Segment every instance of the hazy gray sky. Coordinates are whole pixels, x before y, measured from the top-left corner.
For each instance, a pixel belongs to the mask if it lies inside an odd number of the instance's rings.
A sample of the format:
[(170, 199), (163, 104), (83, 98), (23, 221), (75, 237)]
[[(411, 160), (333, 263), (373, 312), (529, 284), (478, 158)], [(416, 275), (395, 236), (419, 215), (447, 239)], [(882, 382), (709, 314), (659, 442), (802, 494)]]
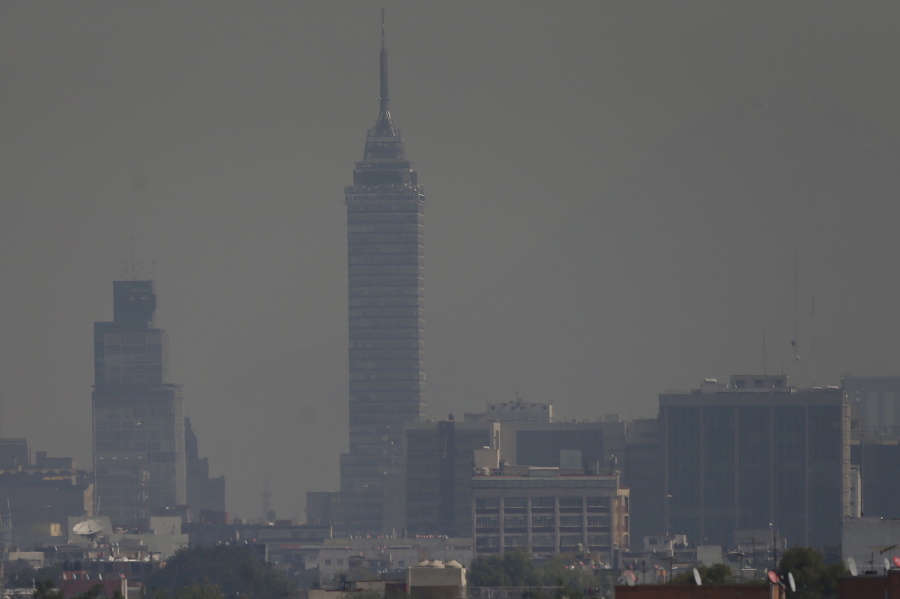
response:
[[(896, 274), (900, 144), (898, 7), (889, 3), (769, 2), (386, 2), (392, 109), (426, 190), (428, 414), (438, 419), (517, 397), (552, 402), (561, 417), (593, 419), (614, 411), (633, 417), (655, 415), (658, 392), (696, 386), (703, 377), (762, 371), (762, 338), (766, 333), (768, 370), (785, 371), (802, 384), (838, 384), (842, 372), (897, 375), (900, 289)], [(112, 319), (112, 285), (133, 253), (156, 282), (160, 303), (157, 325), (170, 331), (170, 380), (181, 384), (202, 452), (227, 479), (232, 515), (258, 519), (262, 479), (271, 478), (275, 508), (282, 517), (301, 517), (305, 491), (337, 488), (338, 453), (346, 446), (346, 266), (343, 191), (377, 114), (380, 4), (364, 2), (0, 3), (0, 331), (1, 434), (30, 437), (34, 448), (91, 461), (92, 322)], [(800, 362), (793, 360), (795, 254), (798, 258)]]

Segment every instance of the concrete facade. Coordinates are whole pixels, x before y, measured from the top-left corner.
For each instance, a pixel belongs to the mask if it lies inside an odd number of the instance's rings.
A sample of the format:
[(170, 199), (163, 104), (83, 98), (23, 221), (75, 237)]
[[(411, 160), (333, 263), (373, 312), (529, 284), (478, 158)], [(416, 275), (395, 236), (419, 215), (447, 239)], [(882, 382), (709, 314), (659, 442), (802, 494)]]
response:
[(475, 550), (477, 554), (501, 554), (507, 551), (527, 551), (539, 556), (548, 556), (560, 553), (587, 552), (598, 555), (601, 561), (612, 563), (616, 552), (629, 546), (629, 491), (619, 485), (619, 475), (585, 475), (572, 471), (548, 468), (522, 468), (521, 475), (494, 474), (473, 477), (473, 498)]

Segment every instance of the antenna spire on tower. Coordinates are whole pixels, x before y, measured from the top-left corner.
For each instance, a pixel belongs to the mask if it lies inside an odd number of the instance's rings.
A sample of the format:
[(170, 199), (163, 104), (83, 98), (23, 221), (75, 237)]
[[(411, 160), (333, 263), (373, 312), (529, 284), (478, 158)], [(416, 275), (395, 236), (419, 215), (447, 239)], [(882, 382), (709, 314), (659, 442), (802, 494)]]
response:
[(380, 112), (377, 124), (379, 134), (387, 136), (394, 136), (394, 131), (389, 106), (388, 77), (388, 57), (385, 40), (386, 40), (385, 25), (385, 9), (382, 7), (382, 32), (380, 58), (380, 94), (379, 98), (380, 106)]

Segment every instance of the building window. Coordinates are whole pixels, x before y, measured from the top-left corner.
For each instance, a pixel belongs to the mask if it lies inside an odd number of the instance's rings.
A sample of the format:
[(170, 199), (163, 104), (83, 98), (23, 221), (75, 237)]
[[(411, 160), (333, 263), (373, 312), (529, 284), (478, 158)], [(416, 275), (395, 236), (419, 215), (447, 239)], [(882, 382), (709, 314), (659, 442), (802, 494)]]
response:
[(581, 527), (583, 522), (581, 516), (560, 516), (560, 527)]
[(587, 497), (587, 507), (597, 507), (608, 508), (610, 505), (610, 497), (603, 497), (594, 496), (590, 497)]
[(573, 507), (582, 507), (583, 503), (583, 498), (579, 496), (563, 496), (559, 498), (559, 504), (560, 508)]
[(602, 546), (606, 546), (610, 545), (610, 535), (588, 535), (588, 545), (592, 547)]
[(504, 497), (504, 508), (527, 508), (527, 497)]
[(499, 525), (499, 521), (497, 516), (481, 516), (476, 518), (476, 528), (497, 529)]
[(506, 535), (504, 538), (504, 547), (526, 547), (526, 537), (523, 535)]
[(582, 543), (582, 537), (579, 535), (560, 535), (560, 548), (575, 548)]
[(542, 515), (538, 516), (532, 516), (532, 528), (549, 528), (554, 526), (554, 517), (551, 515)]
[(476, 498), (475, 505), (476, 509), (499, 509), (500, 505), (500, 499), (497, 497), (485, 497), (481, 498)]
[(601, 515), (599, 516), (587, 516), (587, 527), (606, 527), (610, 526), (610, 515)]
[(526, 528), (526, 520), (525, 516), (504, 516), (504, 528)]
[(531, 502), (532, 508), (551, 508), (555, 507), (554, 497), (532, 497)]
[(499, 536), (479, 536), (476, 540), (476, 548), (482, 549), (489, 548), (499, 548)]

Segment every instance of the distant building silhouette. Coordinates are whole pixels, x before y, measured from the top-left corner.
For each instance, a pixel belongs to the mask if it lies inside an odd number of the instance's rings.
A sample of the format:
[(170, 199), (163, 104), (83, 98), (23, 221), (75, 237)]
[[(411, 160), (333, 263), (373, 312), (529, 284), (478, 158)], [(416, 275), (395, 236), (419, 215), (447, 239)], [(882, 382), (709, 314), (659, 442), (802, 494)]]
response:
[(112, 322), (97, 322), (94, 326), (95, 379), (93, 397), (94, 471), (99, 515), (109, 516), (113, 525), (129, 527), (139, 525), (148, 517), (170, 513), (187, 501), (185, 450), (184, 409), (180, 386), (168, 383), (166, 368), (166, 332), (153, 326), (156, 298), (151, 281), (130, 281), (113, 282), (114, 317)]
[(221, 524), (227, 522), (227, 516), (225, 498), (225, 476), (210, 477), (209, 459), (199, 457), (199, 447), (196, 435), (193, 431), (189, 417), (185, 419), (186, 490), (188, 503), (193, 521), (208, 524)]
[(425, 389), (424, 360), (424, 194), (412, 164), (406, 159), (404, 144), (399, 131), (394, 127), (389, 108), (387, 51), (382, 38), (380, 61), (380, 110), (375, 126), (368, 130), (363, 160), (356, 162), (352, 184), (346, 188), (349, 303), (349, 452), (341, 455), (341, 491), (333, 510), (338, 534), (379, 533), (402, 525), (403, 426), (420, 419)]
[(732, 376), (728, 386), (708, 378), (700, 388), (689, 392), (661, 394), (659, 398), (665, 469), (667, 526), (671, 533), (686, 533), (690, 543), (733, 545), (737, 529), (767, 529), (771, 526), (791, 545), (823, 546), (840, 543), (841, 518), (850, 510), (849, 412), (843, 391), (838, 388), (793, 389), (784, 375)]
[(0, 516), (3, 520), (4, 534), (0, 536), (0, 552), (5, 557), (10, 548), (9, 544), (22, 548), (30, 548), (46, 544), (58, 544), (66, 537), (65, 525), (69, 516), (74, 515), (81, 517), (92, 516), (94, 486), (90, 472), (76, 468), (72, 457), (48, 457), (47, 451), (37, 451), (34, 463), (30, 459), (28, 438), (2, 438), (0, 442), (3, 460), (0, 464)]

